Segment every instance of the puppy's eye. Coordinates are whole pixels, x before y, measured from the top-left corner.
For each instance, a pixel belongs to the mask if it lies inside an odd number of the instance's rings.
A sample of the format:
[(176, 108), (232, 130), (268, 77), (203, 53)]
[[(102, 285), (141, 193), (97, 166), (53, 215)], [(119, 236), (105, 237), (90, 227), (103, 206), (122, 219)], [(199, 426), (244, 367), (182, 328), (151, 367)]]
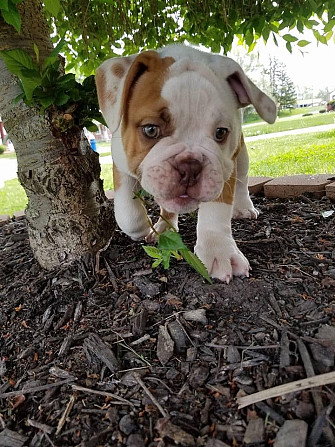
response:
[(142, 131), (144, 135), (148, 138), (153, 139), (157, 139), (160, 135), (161, 134), (159, 126), (158, 126), (151, 124), (146, 125), (142, 126)]
[(214, 139), (218, 142), (223, 142), (228, 134), (228, 129), (223, 127), (218, 127), (217, 129), (216, 127)]

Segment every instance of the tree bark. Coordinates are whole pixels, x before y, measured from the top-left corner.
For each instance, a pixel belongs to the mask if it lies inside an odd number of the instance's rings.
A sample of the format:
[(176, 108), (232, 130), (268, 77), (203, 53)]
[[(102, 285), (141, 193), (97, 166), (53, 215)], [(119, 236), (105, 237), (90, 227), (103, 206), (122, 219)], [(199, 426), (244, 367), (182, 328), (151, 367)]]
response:
[[(112, 206), (105, 196), (100, 175), (99, 157), (91, 148), (82, 130), (75, 126), (69, 131), (62, 133), (56, 131), (48, 114), (41, 115), (38, 109), (27, 106), (21, 101), (14, 106), (13, 99), (21, 93), (18, 79), (9, 72), (0, 57), (0, 109), (3, 123), (15, 147), (18, 164), (18, 177), (28, 196), (28, 202), (26, 213), (31, 246), (35, 256), (42, 267), (49, 269), (102, 249), (108, 244), (115, 228)], [(20, 48), (29, 51), (33, 55), (33, 43), (38, 44), (41, 60), (49, 54), (52, 49), (49, 31), (43, 12), (40, 0), (28, 0), (18, 4), (21, 10), (22, 30), (20, 35), (0, 18), (0, 49), (11, 49)]]

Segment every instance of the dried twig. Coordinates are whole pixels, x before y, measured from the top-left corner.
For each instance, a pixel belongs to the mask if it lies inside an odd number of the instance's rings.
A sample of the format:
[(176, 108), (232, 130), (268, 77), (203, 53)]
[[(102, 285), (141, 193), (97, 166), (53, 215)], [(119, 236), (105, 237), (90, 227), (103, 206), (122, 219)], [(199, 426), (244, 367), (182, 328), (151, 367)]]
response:
[(69, 414), (70, 413), (75, 401), (75, 396), (73, 395), (71, 395), (68, 403), (65, 410), (60, 419), (57, 426), (56, 435), (57, 436), (59, 435), (64, 425)]
[(45, 385), (38, 386), (36, 387), (18, 390), (0, 394), (0, 398), (4, 398), (14, 396), (29, 394), (50, 389), (51, 388), (60, 386), (74, 381), (77, 378), (70, 378), (53, 383)]
[(335, 371), (331, 372), (304, 379), (281, 385), (249, 395), (241, 397), (237, 399), (238, 407), (240, 409), (255, 403), (260, 402), (267, 399), (272, 398), (293, 392), (324, 385), (330, 384), (335, 382)]
[(113, 272), (111, 268), (106, 259), (104, 259), (104, 261), (108, 274), (114, 290), (116, 292), (118, 292), (119, 289), (115, 274)]
[(108, 392), (90, 389), (77, 385), (73, 384), (72, 387), (75, 390), (98, 395), (107, 397), (111, 397), (119, 402), (113, 402), (113, 404), (126, 404), (132, 406), (134, 406), (131, 402), (115, 394)]
[(139, 375), (140, 374), (134, 373), (134, 377), (138, 383), (146, 393), (149, 397), (153, 403), (159, 410), (164, 418), (165, 418), (169, 417), (168, 413), (164, 410), (158, 401), (153, 395), (150, 391), (146, 386)]
[[(274, 349), (278, 349), (282, 346), (279, 344), (274, 344), (270, 345), (234, 345), (235, 348), (247, 351), (250, 350), (259, 350)], [(205, 346), (218, 349), (225, 349), (231, 346), (232, 345), (226, 344), (225, 344), (206, 343)]]
[(45, 433), (51, 434), (54, 430), (54, 427), (52, 427), (46, 424), (41, 423), (35, 420), (28, 418), (27, 419), (27, 424), (33, 427), (37, 428)]

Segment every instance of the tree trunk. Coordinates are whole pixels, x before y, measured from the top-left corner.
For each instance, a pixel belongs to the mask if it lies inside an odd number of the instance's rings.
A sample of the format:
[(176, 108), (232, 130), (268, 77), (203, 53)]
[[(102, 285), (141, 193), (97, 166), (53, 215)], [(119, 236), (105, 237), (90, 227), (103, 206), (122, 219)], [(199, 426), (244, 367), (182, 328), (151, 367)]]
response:
[[(28, 205), (26, 211), (31, 246), (36, 258), (42, 267), (49, 269), (87, 254), (96, 252), (107, 245), (113, 233), (115, 225), (112, 206), (105, 196), (100, 175), (99, 157), (91, 148), (82, 130), (75, 126), (69, 131), (62, 133), (56, 132), (47, 114), (41, 115), (38, 109), (27, 106), (21, 101), (14, 106), (13, 99), (21, 92), (17, 78), (9, 72), (0, 57), (0, 109), (3, 122), (16, 151), (18, 164), (18, 177), (28, 196)], [(11, 49), (20, 48), (29, 51), (33, 55), (33, 43), (38, 44), (41, 60), (51, 51), (50, 31), (47, 26), (40, 0), (28, 0), (19, 4), (22, 22), (22, 30), (20, 35), (0, 18), (0, 49)]]

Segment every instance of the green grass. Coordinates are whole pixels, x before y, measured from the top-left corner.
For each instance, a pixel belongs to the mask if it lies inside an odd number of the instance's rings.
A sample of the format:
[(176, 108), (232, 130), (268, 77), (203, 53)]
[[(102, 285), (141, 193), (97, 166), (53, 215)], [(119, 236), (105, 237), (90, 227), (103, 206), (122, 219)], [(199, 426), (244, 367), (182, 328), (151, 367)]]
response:
[(24, 190), (17, 179), (13, 179), (11, 180), (5, 181), (5, 185), (4, 188), (0, 188), (0, 214), (7, 214), (12, 215), (16, 211), (23, 210), (26, 206), (27, 202), (27, 198)]
[(10, 153), (6, 153), (0, 154), (0, 162), (1, 160), (2, 159), (15, 159), (16, 157), (16, 153), (14, 152), (8, 152)]
[(321, 125), (332, 124), (335, 122), (335, 113), (328, 113), (326, 114), (317, 114), (310, 116), (305, 117), (298, 115), (291, 118), (279, 118), (275, 123), (271, 125), (266, 123), (251, 125), (243, 125), (243, 132), (246, 137), (271, 133), (292, 130), (302, 128), (312, 127)]
[(325, 105), (321, 105), (319, 106), (308, 107), (300, 108), (295, 108), (290, 110), (286, 109), (284, 110), (280, 110), (278, 114), (280, 118), (281, 117), (290, 117), (295, 115), (299, 115), (307, 113), (319, 113), (319, 110), (325, 110)]
[(104, 183), (103, 182), (104, 190), (109, 190), (114, 188), (113, 181), (113, 169), (112, 164), (104, 164), (102, 165), (101, 166), (101, 178), (103, 179)]
[[(281, 118), (289, 118), (293, 117), (297, 115), (301, 115), (307, 113), (313, 113), (318, 114), (320, 109), (321, 110), (325, 110), (325, 105), (320, 105), (322, 106), (317, 106), (301, 108), (296, 108), (288, 110), (288, 109), (278, 111), (278, 117)], [(245, 119), (244, 124), (256, 123), (260, 123), (264, 122), (262, 120), (256, 112), (252, 113), (248, 114), (250, 115), (245, 116)]]
[(268, 140), (261, 140), (247, 143), (248, 150), (250, 157), (250, 176), (269, 176), (276, 177), (284, 175), (335, 173), (335, 131), (325, 132), (276, 138), (272, 138)]

